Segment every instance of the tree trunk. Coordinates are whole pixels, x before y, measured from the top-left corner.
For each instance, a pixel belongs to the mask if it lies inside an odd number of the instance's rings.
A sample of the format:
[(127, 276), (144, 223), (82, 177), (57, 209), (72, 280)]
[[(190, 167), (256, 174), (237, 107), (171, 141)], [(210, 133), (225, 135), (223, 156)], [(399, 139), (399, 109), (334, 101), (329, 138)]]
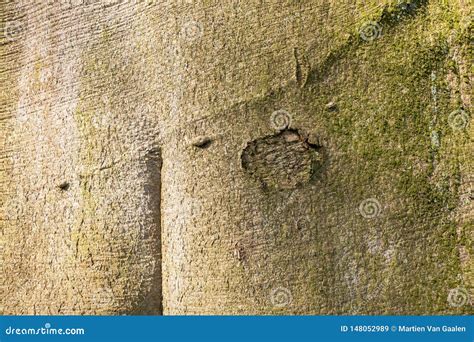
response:
[(301, 1), (73, 1), (50, 2), (1, 2), (0, 15), (3, 35), (0, 50), (1, 99), (0, 116), (1, 129), (2, 277), (1, 314), (449, 314), (473, 313), (469, 296), (474, 287), (472, 263), (472, 126), (470, 122), (472, 71), (472, 49), (468, 49), (472, 22), (467, 1)]

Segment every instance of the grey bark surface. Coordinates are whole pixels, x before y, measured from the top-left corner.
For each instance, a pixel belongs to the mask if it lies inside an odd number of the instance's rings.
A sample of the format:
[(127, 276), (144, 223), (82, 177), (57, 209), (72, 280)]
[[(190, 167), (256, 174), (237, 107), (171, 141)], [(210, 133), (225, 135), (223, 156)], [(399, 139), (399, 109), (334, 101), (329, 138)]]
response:
[(465, 1), (216, 1), (113, 1), (1, 2), (0, 15), (3, 34), (0, 48), (1, 211), (1, 314), (473, 314), (470, 296), (473, 290), (472, 245), (472, 126), (471, 121), (472, 49), (468, 49), (472, 25), (472, 10)]

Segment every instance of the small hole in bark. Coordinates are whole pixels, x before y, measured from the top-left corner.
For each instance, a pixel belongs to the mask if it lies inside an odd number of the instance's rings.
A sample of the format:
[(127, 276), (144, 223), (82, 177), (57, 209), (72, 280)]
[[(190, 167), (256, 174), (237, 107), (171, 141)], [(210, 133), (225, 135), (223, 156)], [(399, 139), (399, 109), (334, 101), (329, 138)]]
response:
[(332, 111), (337, 111), (338, 109), (337, 104), (335, 102), (331, 101), (332, 102), (327, 103), (325, 107), (327, 109), (325, 110)]
[(193, 146), (199, 148), (203, 149), (208, 147), (211, 145), (212, 141), (212, 139), (208, 137), (202, 136), (195, 138), (192, 143)]
[(70, 186), (69, 182), (65, 182), (61, 183), (58, 187), (61, 191), (67, 191), (70, 187)]

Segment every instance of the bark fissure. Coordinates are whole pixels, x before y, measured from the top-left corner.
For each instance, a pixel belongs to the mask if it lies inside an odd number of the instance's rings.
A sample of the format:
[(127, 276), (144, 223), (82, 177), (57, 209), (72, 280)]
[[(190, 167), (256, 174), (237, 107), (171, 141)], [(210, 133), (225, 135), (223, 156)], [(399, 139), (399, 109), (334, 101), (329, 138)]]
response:
[[(150, 209), (149, 213), (152, 217), (151, 221), (154, 223), (153, 231), (149, 233), (157, 235), (154, 240), (157, 244), (153, 257), (156, 264), (156, 275), (151, 279), (160, 283), (155, 285), (159, 288), (155, 290), (153, 282), (150, 287), (151, 291), (156, 293), (152, 294), (150, 298), (155, 298), (156, 309), (151, 308), (151, 313), (159, 314), (163, 314), (163, 275), (162, 234), (161, 206), (162, 200), (162, 187), (161, 172), (163, 163), (160, 149), (155, 148), (149, 151), (146, 158), (146, 167), (148, 180), (145, 185), (145, 196), (150, 197)], [(147, 307), (149, 305), (145, 302), (149, 299), (145, 295), (144, 300), (143, 307)]]

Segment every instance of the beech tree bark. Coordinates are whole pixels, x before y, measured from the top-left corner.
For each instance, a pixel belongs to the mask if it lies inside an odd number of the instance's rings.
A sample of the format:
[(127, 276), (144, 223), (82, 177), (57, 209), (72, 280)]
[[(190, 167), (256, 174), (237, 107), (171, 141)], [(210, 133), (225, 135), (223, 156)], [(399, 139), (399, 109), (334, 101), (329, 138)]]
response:
[(465, 0), (393, 1), (308, 0), (194, 1), (4, 1), (0, 3), (2, 38), (0, 48), (1, 211), (1, 314), (472, 314), (473, 269), (472, 262), (473, 175), (471, 107), (472, 77), (472, 9)]

